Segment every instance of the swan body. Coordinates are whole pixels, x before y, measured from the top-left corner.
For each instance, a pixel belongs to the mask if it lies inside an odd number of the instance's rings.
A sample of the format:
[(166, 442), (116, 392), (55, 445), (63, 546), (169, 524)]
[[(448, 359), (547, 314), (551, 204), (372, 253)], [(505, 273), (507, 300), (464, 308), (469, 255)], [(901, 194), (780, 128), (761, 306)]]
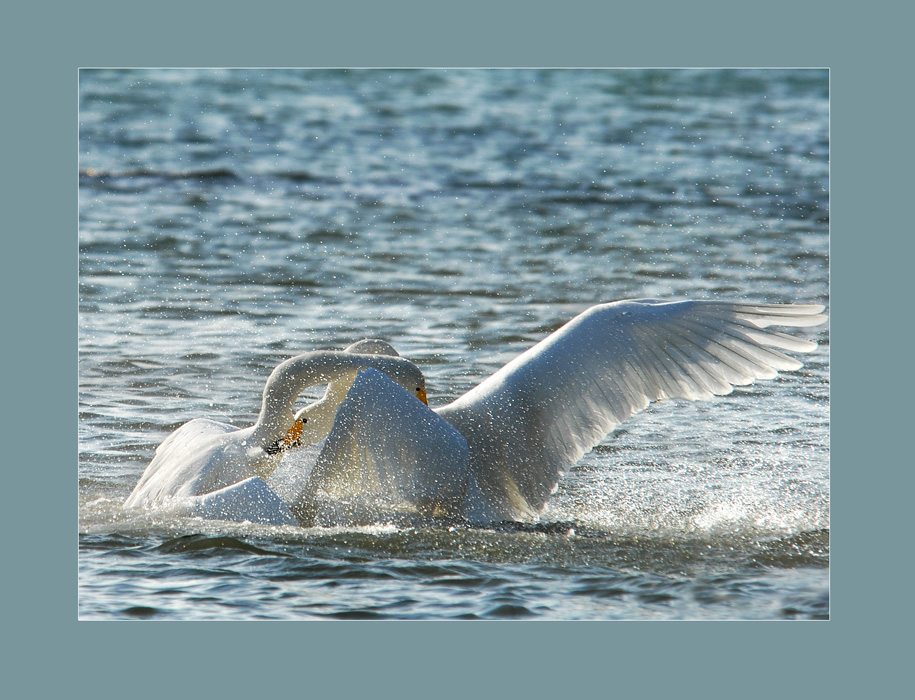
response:
[(292, 513), (286, 504), (268, 485), (265, 481), (257, 477), (250, 477), (232, 485), (207, 493), (178, 500), (180, 513), (188, 517), (241, 522), (247, 522), (277, 525), (298, 525), (299, 521)]
[(289, 509), (305, 524), (316, 522), (315, 507), (321, 495), (394, 494), (424, 513), (433, 512), (477, 524), (537, 518), (563, 474), (624, 420), (656, 401), (671, 399), (701, 400), (732, 392), (732, 388), (803, 366), (782, 351), (809, 353), (817, 344), (769, 329), (773, 326), (806, 327), (825, 323), (822, 306), (708, 301), (669, 302), (641, 299), (602, 304), (586, 310), (455, 401), (434, 411), (423, 406), (378, 371), (362, 370), (336, 412), (330, 433), (302, 492)]
[(337, 411), (332, 429), (299, 493), (291, 502), (290, 509), (303, 524), (317, 523), (322, 505), (336, 508), (336, 503), (359, 502), (369, 518), (382, 515), (384, 508), (398, 501), (407, 502), (426, 514), (431, 514), (436, 504), (446, 497), (461, 498), (465, 488), (469, 458), (467, 441), (455, 428), (381, 373), (370, 368), (359, 373), (347, 395)]
[(257, 422), (249, 428), (238, 429), (233, 426), (203, 418), (193, 420), (181, 426), (165, 439), (124, 505), (128, 507), (156, 505), (175, 500), (191, 498), (234, 486), (250, 478), (256, 478), (263, 482), (279, 464), (283, 451), (297, 442), (304, 431), (304, 414), (298, 420), (293, 413), (294, 401), (307, 386), (351, 381), (361, 369), (372, 367), (391, 378), (395, 384), (409, 388), (417, 396), (425, 400), (425, 388), (423, 374), (409, 361), (396, 356), (340, 351), (316, 351), (294, 357), (278, 365), (271, 374), (264, 388), (262, 406)]

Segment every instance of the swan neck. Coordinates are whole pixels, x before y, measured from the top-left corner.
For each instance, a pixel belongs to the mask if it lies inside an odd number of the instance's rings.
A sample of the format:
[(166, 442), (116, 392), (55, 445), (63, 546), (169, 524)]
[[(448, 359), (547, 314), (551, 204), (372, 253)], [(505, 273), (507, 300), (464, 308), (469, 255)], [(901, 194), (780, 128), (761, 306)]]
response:
[[(334, 351), (315, 351), (294, 357), (278, 365), (271, 374), (264, 389), (262, 407), (258, 420), (254, 427), (253, 439), (260, 444), (267, 446), (284, 436), (294, 423), (294, 405), (300, 393), (307, 387), (326, 384), (333, 385), (335, 381), (356, 373), (370, 366), (396, 364), (403, 359), (377, 355), (370, 356)], [(350, 385), (344, 382), (344, 396)]]

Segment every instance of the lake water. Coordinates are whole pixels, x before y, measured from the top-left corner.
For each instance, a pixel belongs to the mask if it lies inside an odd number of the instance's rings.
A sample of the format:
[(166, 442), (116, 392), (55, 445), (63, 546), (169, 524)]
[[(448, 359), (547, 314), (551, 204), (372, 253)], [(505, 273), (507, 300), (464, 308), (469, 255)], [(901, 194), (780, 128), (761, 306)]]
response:
[(827, 71), (389, 70), (82, 70), (79, 88), (79, 615), (81, 619), (821, 619), (829, 616), (829, 326), (797, 332), (820, 343), (801, 369), (705, 403), (663, 403), (629, 420), (566, 475), (538, 525), (483, 530), (403, 521), (334, 530), (233, 524), (124, 511), (121, 505), (166, 434), (190, 418), (205, 416), (243, 426), (255, 422), (265, 378), (282, 359), (311, 349), (341, 348), (363, 337), (385, 338), (426, 373), (431, 406), (448, 403), (589, 305), (633, 296), (829, 303), (829, 88)]

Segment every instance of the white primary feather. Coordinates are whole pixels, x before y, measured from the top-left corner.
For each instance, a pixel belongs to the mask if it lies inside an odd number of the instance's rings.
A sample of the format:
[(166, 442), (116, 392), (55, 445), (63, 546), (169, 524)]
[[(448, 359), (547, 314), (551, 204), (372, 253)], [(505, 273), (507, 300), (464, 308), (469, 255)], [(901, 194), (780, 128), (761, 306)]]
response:
[(655, 401), (678, 398), (703, 399), (731, 392), (732, 387), (775, 376), (778, 370), (798, 369), (802, 364), (778, 351), (782, 349), (808, 353), (816, 344), (765, 329), (773, 325), (797, 327), (814, 326), (824, 322), (821, 306), (796, 306), (707, 301), (667, 302), (645, 299), (597, 305), (580, 314), (459, 399), (436, 411), (464, 435), (470, 447), (470, 466), (489, 516), (498, 519), (528, 518), (542, 510), (562, 474), (623, 421)]

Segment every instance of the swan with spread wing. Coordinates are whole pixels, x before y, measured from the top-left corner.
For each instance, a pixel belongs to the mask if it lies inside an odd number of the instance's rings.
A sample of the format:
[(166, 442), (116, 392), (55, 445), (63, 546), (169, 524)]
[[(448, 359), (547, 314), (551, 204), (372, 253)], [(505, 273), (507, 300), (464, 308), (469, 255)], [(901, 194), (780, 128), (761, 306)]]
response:
[(599, 304), (583, 312), (454, 402), (430, 411), (382, 373), (370, 368), (361, 371), (337, 409), (324, 445), (300, 493), (288, 506), (302, 524), (315, 524), (322, 498), (397, 498), (426, 514), (438, 514), (476, 524), (533, 519), (541, 512), (563, 474), (619, 424), (654, 401), (669, 399), (705, 399), (803, 365), (785, 353), (810, 353), (817, 344), (771, 329), (775, 327), (811, 327), (826, 322), (822, 306), (710, 301), (667, 301), (642, 299)]

